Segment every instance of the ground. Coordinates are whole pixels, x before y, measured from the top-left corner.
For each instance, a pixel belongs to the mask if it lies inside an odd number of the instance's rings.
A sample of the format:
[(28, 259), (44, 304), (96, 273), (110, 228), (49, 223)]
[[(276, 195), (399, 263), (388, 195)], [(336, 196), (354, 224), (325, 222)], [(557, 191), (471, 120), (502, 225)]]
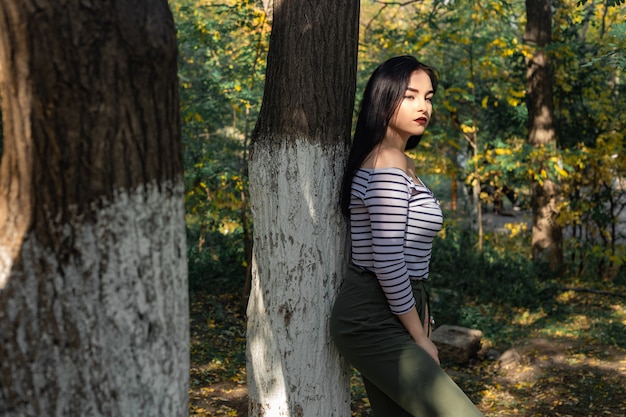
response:
[[(479, 354), (466, 365), (443, 364), (444, 368), (487, 416), (495, 417), (506, 416), (513, 417), (568, 416), (575, 417), (626, 416), (626, 350), (622, 345), (626, 315), (623, 299), (619, 297), (567, 291), (561, 294), (562, 302), (568, 306), (567, 314), (557, 313), (552, 319), (548, 314), (522, 315), (521, 319), (528, 329), (527, 336), (518, 340), (512, 346), (493, 346), (486, 340)], [(247, 394), (245, 376), (243, 313), (240, 300), (230, 295), (212, 296), (195, 294), (192, 298), (192, 356), (190, 400), (190, 416), (247, 417)], [(364, 391), (355, 372), (352, 385), (353, 403), (353, 416), (370, 416)], [(595, 343), (598, 339), (615, 341), (615, 343)], [(602, 337), (595, 338), (593, 332), (603, 332)]]

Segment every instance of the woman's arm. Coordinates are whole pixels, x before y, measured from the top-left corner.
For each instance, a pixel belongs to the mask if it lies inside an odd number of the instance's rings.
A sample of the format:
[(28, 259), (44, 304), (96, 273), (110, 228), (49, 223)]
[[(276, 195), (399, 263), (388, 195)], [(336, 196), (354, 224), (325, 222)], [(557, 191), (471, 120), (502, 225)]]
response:
[(415, 342), (421, 347), (439, 364), (438, 352), (437, 348), (429, 337), (428, 337), (426, 332), (415, 307), (414, 307), (406, 313), (397, 315), (400, 320)]

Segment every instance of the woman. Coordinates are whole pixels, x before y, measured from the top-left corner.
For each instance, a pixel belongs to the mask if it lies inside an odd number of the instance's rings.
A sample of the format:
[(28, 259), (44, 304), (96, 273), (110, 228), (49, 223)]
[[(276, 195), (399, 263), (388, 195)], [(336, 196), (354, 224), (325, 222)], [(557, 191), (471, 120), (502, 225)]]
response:
[(403, 152), (418, 144), (432, 116), (432, 100), (437, 88), (438, 78), (433, 69), (409, 56), (399, 56), (386, 61), (375, 70), (366, 87), (342, 186), (341, 209), (349, 219), (352, 252), (350, 265), (333, 309), (331, 320), (331, 334), (340, 351), (362, 375), (374, 416), (469, 417), (482, 415), (465, 395), (440, 367), (437, 349), (430, 339), (431, 322), (426, 284), (433, 240), (443, 223), (441, 208), (432, 193), (416, 175), (413, 161)]

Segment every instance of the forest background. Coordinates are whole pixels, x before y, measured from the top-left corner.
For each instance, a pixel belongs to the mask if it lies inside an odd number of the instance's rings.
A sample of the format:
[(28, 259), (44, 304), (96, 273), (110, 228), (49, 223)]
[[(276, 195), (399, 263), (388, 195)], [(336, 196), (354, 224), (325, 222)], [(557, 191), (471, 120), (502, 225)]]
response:
[[(414, 155), (418, 173), (429, 183), (446, 208), (446, 224), (435, 245), (432, 264), (437, 321), (482, 329), (484, 346), (500, 352), (529, 340), (560, 341), (558, 350), (569, 358), (570, 374), (562, 375), (551, 368), (543, 377), (562, 380), (516, 380), (505, 387), (501, 379), (474, 376), (490, 362), (475, 362), (472, 370), (451, 368), (484, 411), (504, 415), (600, 415), (605, 411), (623, 415), (625, 386), (618, 382), (624, 371), (597, 373), (587, 363), (603, 356), (624, 365), (626, 312), (622, 304), (626, 282), (626, 236), (623, 228), (626, 204), (626, 161), (624, 150), (626, 94), (623, 79), (626, 62), (626, 6), (619, 1), (553, 1), (553, 34), (548, 50), (553, 66), (554, 118), (558, 147), (549, 153), (528, 145), (526, 94), (526, 58), (532, 51), (524, 41), (525, 2), (414, 1), (396, 2), (364, 0), (361, 5), (357, 92), (362, 91), (368, 76), (378, 64), (393, 55), (411, 54), (439, 69), (442, 84), (436, 98), (434, 122)], [(261, 2), (222, 0), (171, 0), (178, 31), (181, 110), (184, 147), (189, 274), (192, 309), (192, 413), (199, 415), (245, 415), (245, 398), (227, 396), (245, 383), (245, 315), (253, 225), (248, 203), (247, 159), (250, 135), (260, 108), (271, 22)], [(547, 179), (558, 182), (560, 191), (557, 221), (563, 230), (564, 261), (558, 270), (547, 267), (543, 259), (531, 256), (530, 183)], [(368, 403), (355, 377), (353, 392), (354, 411)], [(538, 381), (547, 384), (537, 396)], [(595, 399), (588, 391), (600, 391)]]

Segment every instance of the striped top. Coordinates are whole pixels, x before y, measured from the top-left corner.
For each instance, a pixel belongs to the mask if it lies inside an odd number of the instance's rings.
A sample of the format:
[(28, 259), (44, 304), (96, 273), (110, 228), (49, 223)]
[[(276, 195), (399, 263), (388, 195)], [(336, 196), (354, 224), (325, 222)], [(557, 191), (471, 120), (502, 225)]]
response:
[(399, 168), (366, 169), (360, 168), (356, 173), (352, 184), (350, 206), (350, 225), (352, 256), (352, 263), (375, 273), (386, 296), (391, 310), (395, 314), (401, 314), (410, 310), (415, 304), (409, 279), (427, 279), (433, 240), (442, 227), (443, 219), (441, 208), (431, 191), (421, 183), (415, 183), (412, 178)]

